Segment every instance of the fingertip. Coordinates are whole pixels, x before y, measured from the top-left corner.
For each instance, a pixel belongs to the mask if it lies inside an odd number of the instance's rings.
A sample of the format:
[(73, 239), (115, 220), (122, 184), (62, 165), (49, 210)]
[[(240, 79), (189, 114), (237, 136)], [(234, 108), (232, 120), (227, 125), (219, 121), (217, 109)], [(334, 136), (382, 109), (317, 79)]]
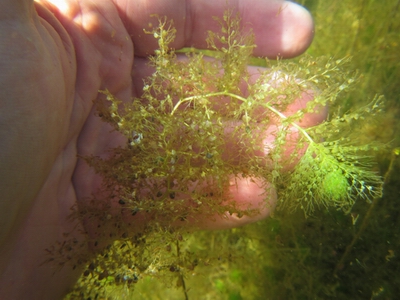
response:
[(248, 215), (239, 215), (236, 213), (230, 214), (232, 213), (227, 212), (222, 215), (218, 216), (213, 220), (209, 220), (201, 225), (201, 229), (217, 230), (224, 229), (228, 229), (242, 226), (262, 220), (271, 215), (276, 206), (277, 198), (276, 192), (269, 183), (265, 183), (263, 180), (255, 178), (244, 178), (239, 176), (232, 179), (229, 191), (232, 196), (232, 200), (236, 203), (237, 207), (245, 212), (247, 211), (252, 212)]
[(314, 25), (312, 17), (308, 10), (307, 10), (302, 6), (296, 3), (290, 1), (286, 1), (282, 8), (281, 14), (284, 21), (282, 25), (281, 45), (282, 47), (282, 56), (286, 58), (290, 58), (298, 55), (304, 52), (310, 45), (313, 39), (314, 33)]

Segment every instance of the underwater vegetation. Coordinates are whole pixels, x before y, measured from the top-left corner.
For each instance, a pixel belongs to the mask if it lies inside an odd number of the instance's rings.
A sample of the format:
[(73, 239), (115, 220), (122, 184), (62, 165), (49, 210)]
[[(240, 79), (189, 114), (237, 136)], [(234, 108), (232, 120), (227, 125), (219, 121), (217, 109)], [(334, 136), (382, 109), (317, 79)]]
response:
[[(106, 96), (108, 102), (99, 100), (98, 109), (100, 117), (127, 138), (127, 147), (112, 150), (109, 158), (87, 157), (87, 162), (105, 179), (107, 188), (115, 189), (112, 196), (124, 202), (133, 209), (150, 212), (158, 218), (162, 215), (169, 218), (177, 211), (181, 212), (180, 219), (193, 214), (237, 213), (242, 215), (251, 213), (234, 205), (224, 194), (231, 177), (260, 178), (273, 184), (283, 205), (294, 209), (298, 207), (311, 214), (315, 206), (333, 207), (348, 210), (358, 197), (370, 201), (382, 193), (382, 180), (371, 167), (373, 151), (379, 151), (379, 143), (361, 143), (355, 138), (357, 125), (369, 116), (378, 114), (383, 108), (382, 97), (376, 97), (366, 106), (346, 112), (331, 113), (327, 120), (318, 125), (306, 128), (300, 124), (306, 114), (320, 113), (327, 105), (332, 107), (338, 97), (352, 87), (357, 78), (357, 74), (349, 74), (346, 70), (347, 59), (314, 59), (307, 56), (295, 63), (279, 61), (256, 76), (248, 71), (247, 67), (253, 47), (251, 35), (242, 36), (240, 30), (240, 19), (229, 11), (220, 22), (221, 34), (210, 32), (208, 39), (209, 47), (216, 51), (217, 60), (205, 60), (202, 54), (195, 51), (188, 52), (185, 59), (178, 59), (174, 49), (168, 48), (175, 35), (172, 22), (161, 19), (158, 27), (150, 32), (158, 41), (159, 48), (150, 59), (150, 65), (154, 67), (154, 73), (145, 80), (142, 96), (124, 104), (107, 91), (102, 91)], [(293, 113), (289, 106), (300, 101), (306, 102), (303, 108)], [(262, 142), (268, 133), (275, 138), (271, 143)], [(190, 194), (190, 205), (181, 199)], [(236, 150), (234, 156), (227, 150), (233, 146)], [(266, 185), (266, 196), (270, 186)]]
[[(69, 298), (150, 299), (133, 291), (145, 287), (161, 297), (166, 291), (153, 289), (161, 282), (170, 288), (177, 287), (181, 299), (196, 299), (190, 289), (201, 288), (215, 299), (265, 299), (265, 294), (274, 299), (326, 299), (337, 296), (354, 298), (384, 294), (390, 288), (379, 277), (369, 293), (357, 295), (345, 282), (351, 280), (358, 289), (364, 291), (367, 285), (358, 282), (357, 266), (365, 272), (373, 266), (371, 254), (360, 255), (370, 246), (366, 237), (357, 245), (361, 235), (370, 228), (373, 244), (381, 243), (379, 237), (390, 240), (390, 236), (373, 216), (379, 200), (394, 209), (389, 199), (382, 200), (382, 190), (385, 183), (385, 194), (397, 194), (387, 184), (397, 181), (392, 175), (397, 164), (397, 151), (384, 162), (385, 177), (379, 175), (379, 168), (374, 164), (375, 156), (385, 148), (378, 140), (365, 137), (365, 133), (384, 113), (383, 97), (362, 95), (363, 101), (353, 98), (366, 79), (365, 73), (352, 71), (355, 62), (344, 53), (331, 53), (337, 58), (306, 55), (295, 61), (265, 61), (268, 70), (255, 75), (247, 70), (254, 44), (251, 35), (241, 35), (240, 18), (229, 10), (219, 22), (221, 26), (221, 33), (210, 32), (208, 41), (216, 60), (207, 58), (201, 50), (189, 49), (183, 58), (169, 47), (175, 32), (171, 22), (160, 17), (159, 26), (146, 32), (158, 40), (159, 48), (150, 60), (155, 72), (145, 80), (142, 96), (125, 104), (105, 90), (97, 101), (98, 115), (126, 137), (126, 146), (110, 150), (109, 158), (85, 157), (86, 161), (104, 178), (103, 188), (109, 196), (110, 203), (117, 203), (122, 210), (132, 215), (143, 211), (152, 216), (149, 225), (140, 232), (131, 235), (125, 232), (123, 218), (109, 220), (103, 206), (97, 211), (81, 209), (75, 217), (83, 218), (94, 217), (107, 229), (101, 239), (106, 241), (110, 232), (120, 237), (89, 261), (82, 260), (86, 265), (83, 275)], [(256, 214), (256, 210), (236, 206), (225, 192), (233, 176), (263, 179), (266, 198), (273, 187), (278, 195), (278, 210), (273, 219), (227, 232), (200, 232), (188, 234), (173, 225), (199, 214), (210, 217), (227, 212), (238, 216)], [(318, 126), (303, 127), (301, 121), (308, 114), (323, 113), (325, 106), (329, 106), (328, 118)], [(384, 265), (397, 260), (394, 245), (383, 250), (377, 264)], [(302, 109), (292, 112), (289, 106), (300, 99), (306, 102)], [(387, 227), (397, 223), (393, 214), (384, 212)], [(274, 138), (271, 144), (262, 143), (268, 131)], [(227, 155), (227, 148), (235, 146), (235, 155)], [(375, 230), (368, 227), (368, 221), (373, 222)], [(195, 275), (204, 279), (203, 287)], [(350, 257), (355, 247), (358, 256)], [(263, 284), (256, 286), (261, 277)], [(345, 274), (346, 266), (352, 270)]]

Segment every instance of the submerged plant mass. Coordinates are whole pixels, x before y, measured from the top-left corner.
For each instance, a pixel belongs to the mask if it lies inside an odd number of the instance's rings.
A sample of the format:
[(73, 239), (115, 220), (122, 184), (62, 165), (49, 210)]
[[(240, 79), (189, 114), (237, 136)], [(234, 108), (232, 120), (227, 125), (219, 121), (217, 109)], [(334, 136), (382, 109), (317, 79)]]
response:
[[(304, 56), (295, 61), (266, 61), (267, 68), (248, 67), (255, 44), (251, 33), (242, 34), (239, 16), (228, 10), (221, 19), (215, 19), (221, 26), (220, 33), (208, 32), (208, 45), (212, 52), (190, 49), (178, 53), (171, 47), (176, 31), (171, 21), (159, 17), (159, 25), (146, 32), (158, 40), (158, 48), (148, 63), (153, 69), (152, 74), (144, 80), (142, 93), (128, 102), (122, 102), (107, 90), (100, 91), (100, 96), (96, 103), (98, 115), (126, 138), (125, 146), (111, 149), (107, 157), (88, 156), (83, 159), (103, 178), (102, 189), (99, 193), (100, 201), (94, 196), (88, 207), (80, 207), (74, 216), (86, 220), (95, 220), (100, 234), (91, 241), (95, 246), (105, 240), (106, 247), (93, 258), (79, 258), (77, 264), (86, 264), (84, 272), (69, 299), (77, 296), (96, 297), (109, 288), (120, 286), (129, 288), (145, 275), (176, 279), (188, 299), (185, 278), (189, 278), (195, 268), (209, 265), (212, 260), (219, 266), (221, 257), (202, 257), (190, 249), (190, 244), (175, 225), (189, 220), (196, 225), (196, 216), (214, 218), (227, 212), (239, 216), (257, 214), (257, 210), (237, 205), (227, 191), (237, 178), (246, 178), (257, 181), (264, 187), (266, 204), (271, 193), (276, 190), (278, 198), (278, 209), (303, 210), (306, 217), (319, 208), (334, 208), (349, 212), (357, 199), (370, 201), (381, 197), (383, 183), (374, 166), (374, 156), (381, 148), (379, 142), (370, 142), (363, 132), (383, 109), (382, 97), (377, 96), (364, 106), (351, 108), (343, 101), (348, 91), (352, 90), (360, 79), (356, 72), (349, 71), (349, 58), (340, 59)], [(135, 231), (132, 224), (126, 221), (126, 215), (134, 216), (138, 213), (148, 216), (148, 226)], [(326, 119), (315, 126), (303, 120), (326, 115)], [(62, 247), (51, 252), (63, 256)], [(229, 248), (228, 260), (233, 259)], [(212, 54), (212, 59), (204, 54)]]
[[(349, 210), (357, 198), (371, 199), (382, 194), (382, 181), (372, 168), (373, 152), (378, 150), (379, 145), (361, 142), (357, 131), (364, 122), (382, 109), (382, 99), (377, 97), (367, 106), (342, 113), (336, 102), (357, 80), (357, 75), (345, 71), (349, 59), (315, 58), (305, 56), (296, 62), (283, 61), (273, 62), (267, 61), (267, 70), (250, 71), (247, 67), (254, 47), (253, 36), (241, 34), (239, 17), (228, 11), (220, 22), (221, 33), (209, 32), (208, 43), (216, 59), (205, 58), (201, 51), (188, 50), (183, 59), (169, 46), (176, 36), (172, 22), (161, 19), (158, 27), (149, 32), (158, 40), (159, 48), (149, 60), (155, 72), (144, 81), (143, 94), (129, 103), (123, 103), (106, 90), (102, 92), (108, 100), (98, 103), (99, 116), (128, 138), (127, 147), (114, 149), (109, 158), (88, 157), (87, 161), (103, 176), (107, 187), (114, 189), (114, 195), (136, 209), (152, 213), (156, 216), (174, 216), (181, 219), (199, 213), (211, 216), (226, 212), (242, 214), (255, 213), (235, 206), (225, 191), (232, 180), (231, 176), (262, 179), (268, 196), (269, 182), (277, 191), (281, 207), (300, 208), (308, 215), (317, 207), (325, 206)], [(327, 105), (338, 113), (331, 113), (321, 124), (307, 128), (301, 125), (303, 117), (322, 112)], [(307, 104), (294, 112), (290, 106), (301, 101)], [(274, 139), (264, 143), (268, 135)]]

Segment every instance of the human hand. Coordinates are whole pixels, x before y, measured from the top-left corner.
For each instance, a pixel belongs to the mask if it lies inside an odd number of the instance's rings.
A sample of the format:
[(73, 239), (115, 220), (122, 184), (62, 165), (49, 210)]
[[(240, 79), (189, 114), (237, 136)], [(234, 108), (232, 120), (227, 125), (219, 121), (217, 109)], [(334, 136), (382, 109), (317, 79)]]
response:
[[(0, 186), (2, 191), (0, 241), (0, 297), (7, 299), (21, 299), (28, 298), (53, 299), (61, 297), (74, 282), (81, 271), (65, 267), (55, 273), (52, 264), (40, 264), (47, 259), (45, 250), (65, 238), (64, 233), (72, 232), (78, 243), (86, 241), (85, 232), (91, 224), (66, 220), (73, 206), (80, 205), (97, 190), (101, 181), (84, 162), (78, 159), (77, 155), (104, 155), (107, 149), (126, 143), (120, 135), (110, 132), (110, 127), (93, 114), (93, 100), (97, 98), (98, 90), (106, 88), (120, 99), (127, 101), (139, 93), (143, 77), (152, 72), (146, 65), (146, 56), (157, 48), (156, 41), (150, 36), (143, 34), (143, 29), (148, 26), (150, 14), (166, 15), (169, 19), (173, 19), (178, 31), (173, 47), (193, 46), (199, 48), (206, 48), (205, 38), (207, 30), (218, 30), (211, 16), (221, 16), (226, 7), (226, 1), (213, 2), (199, 1), (174, 3), (170, 1), (79, 1), (20, 1), (3, 0), (0, 15), (0, 60), (2, 72), (0, 83), (2, 91), (0, 117), (2, 145), (0, 149)], [(243, 23), (252, 28), (256, 37), (255, 55), (274, 57), (292, 57), (304, 51), (312, 40), (312, 21), (305, 10), (290, 2), (253, 0), (235, 8), (241, 13)], [(251, 204), (260, 202), (260, 191), (257, 185), (243, 181), (229, 191), (237, 201)], [(203, 227), (222, 228), (236, 226), (265, 217), (270, 211), (266, 209), (252, 219), (222, 218), (216, 222), (205, 222)], [(91, 251), (84, 246), (82, 252)], [(271, 204), (276, 199), (271, 195)]]

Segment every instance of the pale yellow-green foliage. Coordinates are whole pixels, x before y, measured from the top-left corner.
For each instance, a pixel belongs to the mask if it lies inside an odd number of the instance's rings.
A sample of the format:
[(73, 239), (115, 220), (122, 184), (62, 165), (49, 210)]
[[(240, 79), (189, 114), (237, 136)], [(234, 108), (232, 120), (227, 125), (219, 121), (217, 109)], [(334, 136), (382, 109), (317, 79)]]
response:
[[(184, 278), (197, 264), (195, 254), (180, 249), (181, 233), (170, 225), (185, 221), (189, 216), (195, 224), (197, 215), (212, 217), (216, 214), (235, 213), (240, 216), (257, 214), (257, 210), (237, 206), (226, 192), (233, 177), (257, 178), (264, 182), (266, 201), (272, 188), (277, 190), (280, 209), (301, 209), (309, 216), (317, 207), (350, 210), (357, 199), (371, 200), (382, 195), (382, 181), (373, 168), (373, 155), (381, 146), (377, 143), (371, 143), (358, 139), (358, 128), (382, 110), (383, 98), (378, 96), (369, 100), (366, 105), (350, 110), (341, 106), (340, 100), (353, 90), (359, 80), (358, 74), (348, 70), (349, 58), (304, 56), (298, 61), (266, 61), (267, 69), (255, 76), (246, 70), (254, 46), (252, 34), (243, 36), (240, 30), (240, 17), (228, 10), (222, 19), (217, 20), (221, 26), (221, 33), (210, 32), (208, 42), (217, 59), (205, 59), (204, 54), (195, 50), (189, 51), (182, 58), (169, 46), (175, 36), (175, 30), (171, 21), (161, 18), (158, 28), (146, 32), (158, 40), (159, 48), (149, 60), (154, 70), (153, 74), (144, 80), (143, 94), (124, 104), (107, 90), (102, 91), (97, 103), (99, 116), (127, 138), (126, 146), (112, 149), (108, 158), (86, 157), (86, 161), (104, 178), (103, 189), (113, 202), (117, 202), (134, 213), (145, 212), (152, 216), (149, 225), (141, 235), (131, 236), (124, 229), (123, 219), (113, 218), (115, 230), (110, 236), (124, 232), (124, 237), (113, 243), (87, 266), (85, 276), (81, 277), (80, 286), (93, 285), (97, 289), (118, 285), (128, 287), (138, 279), (146, 275), (173, 277), (184, 286)], [(324, 106), (332, 107), (327, 120), (313, 127), (305, 128), (299, 125), (305, 114), (320, 112)], [(311, 93), (314, 98), (304, 108), (290, 115), (285, 112), (288, 106), (298, 99)], [(103, 206), (97, 210), (82, 210), (85, 218), (98, 218)], [(266, 132), (271, 132), (274, 138), (272, 146), (263, 144)], [(102, 217), (100, 227), (107, 224), (107, 217)]]
[[(114, 157), (102, 162), (95, 158), (88, 162), (96, 168), (97, 163), (111, 165), (117, 173), (107, 173), (107, 179), (129, 176), (130, 181), (114, 183), (124, 185), (119, 196), (135, 207), (171, 217), (174, 211), (181, 212), (175, 217), (184, 218), (187, 214), (196, 213), (210, 214), (239, 211), (224, 193), (231, 175), (260, 178), (273, 183), (278, 190), (280, 201), (286, 206), (303, 208), (307, 214), (313, 211), (315, 204), (349, 209), (358, 196), (368, 199), (380, 194), (380, 179), (369, 169), (368, 154), (377, 147), (368, 145), (360, 145), (347, 136), (353, 124), (371, 114), (378, 113), (382, 106), (381, 99), (371, 100), (371, 104), (359, 110), (338, 115), (332, 114), (328, 121), (311, 128), (301, 128), (298, 123), (306, 113), (315, 113), (325, 105), (334, 105), (337, 99), (347, 92), (357, 80), (357, 76), (345, 70), (349, 59), (313, 58), (306, 56), (296, 63), (283, 61), (269, 65), (268, 71), (260, 72), (258, 79), (251, 79), (246, 67), (253, 47), (251, 36), (241, 37), (239, 18), (230, 12), (219, 21), (222, 28), (221, 33), (210, 33), (208, 39), (211, 49), (220, 50), (219, 60), (204, 60), (201, 53), (189, 52), (184, 59), (179, 59), (169, 45), (175, 34), (172, 23), (162, 19), (158, 28), (151, 32), (158, 41), (160, 47), (150, 61), (155, 71), (144, 83), (143, 95), (122, 106), (119, 101), (107, 91), (103, 92), (111, 104), (108, 109), (105, 103), (99, 109), (104, 118), (128, 138), (128, 147), (116, 152), (118, 163)], [(321, 184), (325, 175), (339, 169), (348, 181), (348, 193), (339, 197), (321, 190), (325, 185)], [(285, 115), (286, 107), (313, 89), (314, 99), (304, 108), (291, 115)], [(265, 146), (260, 142), (271, 125), (280, 124), (273, 133), (275, 141), (266, 158), (256, 154), (263, 151)], [(287, 142), (297, 143), (289, 158), (284, 156)], [(301, 134), (298, 140), (290, 141), (293, 128)], [(299, 159), (300, 163), (291, 171), (287, 171), (286, 166)], [(179, 200), (189, 194), (193, 205), (188, 206), (187, 201)], [(300, 149), (309, 145), (303, 158), (299, 157)], [(231, 146), (235, 147), (235, 154), (228, 154)], [(248, 210), (239, 214), (250, 214)], [(144, 198), (153, 199), (145, 202)]]

